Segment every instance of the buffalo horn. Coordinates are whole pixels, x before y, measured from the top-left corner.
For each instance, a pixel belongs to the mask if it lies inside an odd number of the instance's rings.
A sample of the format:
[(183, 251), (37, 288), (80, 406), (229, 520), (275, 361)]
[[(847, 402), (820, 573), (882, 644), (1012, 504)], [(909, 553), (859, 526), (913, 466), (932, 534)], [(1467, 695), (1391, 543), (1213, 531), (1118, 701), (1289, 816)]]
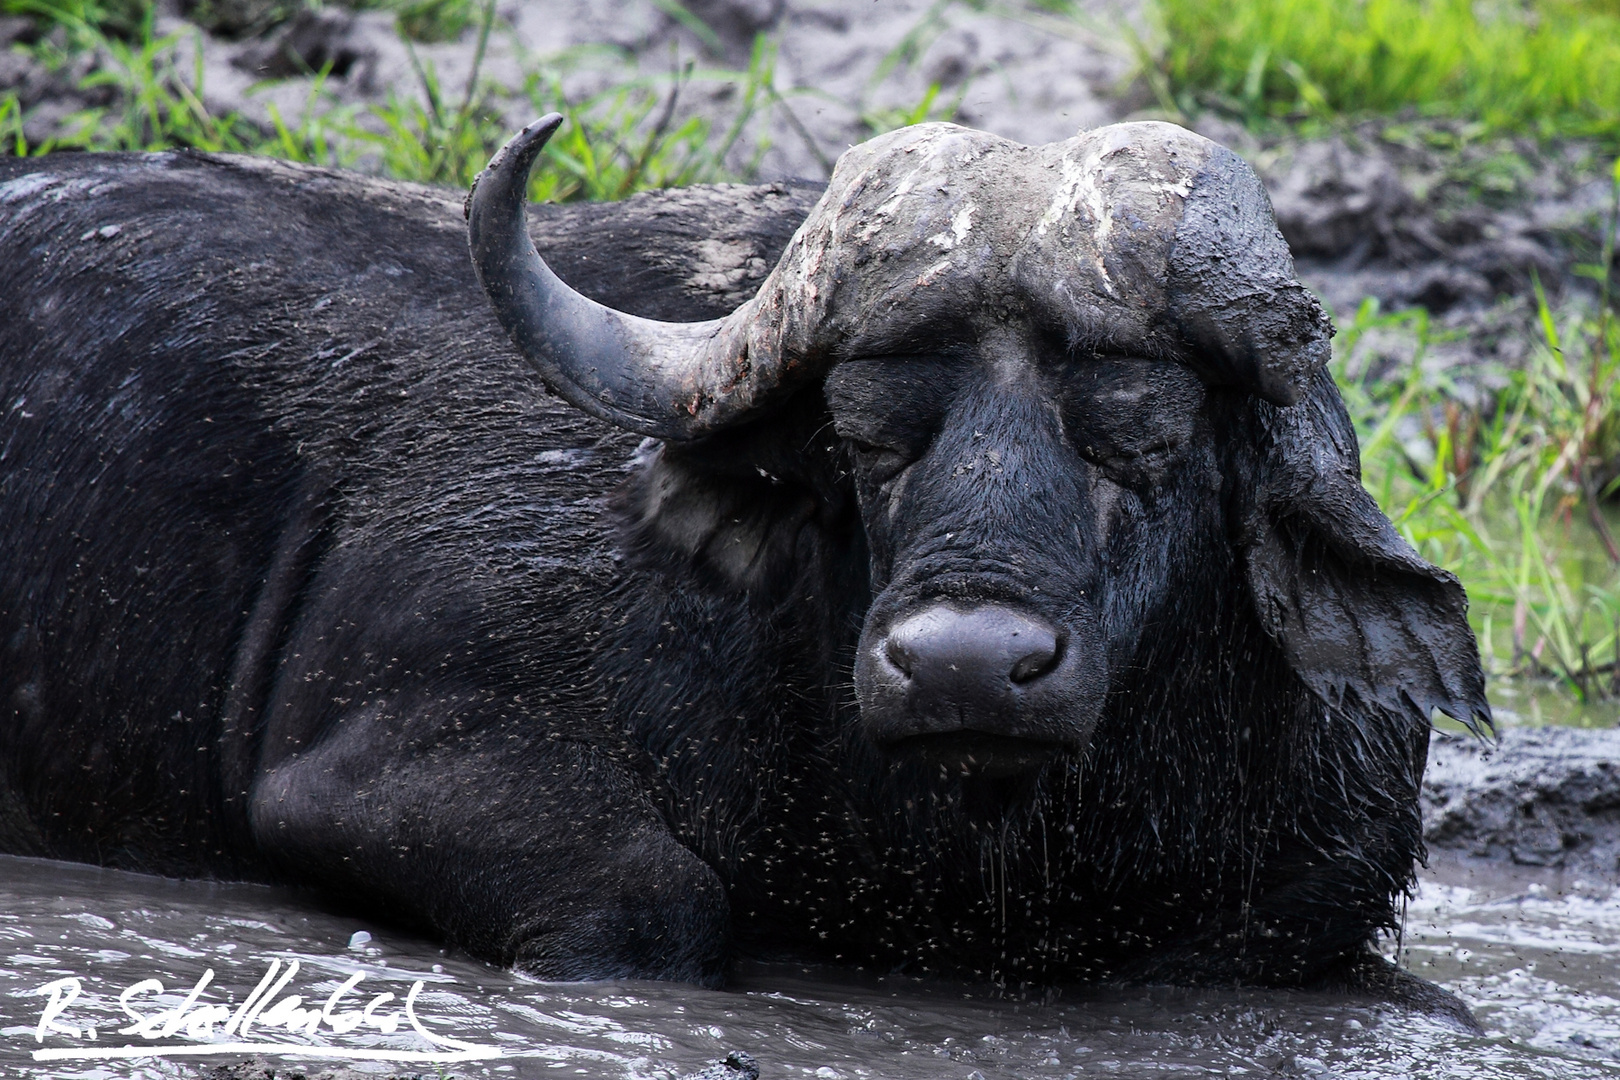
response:
[(477, 275), (498, 316), (523, 357), (535, 367), (550, 390), (580, 409), (630, 431), (676, 441), (694, 440), (742, 420), (782, 383), (783, 364), (757, 297), (722, 319), (691, 323), (666, 323), (633, 316), (599, 304), (564, 285), (539, 256), (528, 233), (524, 204), (528, 175), (537, 156), (564, 120), (554, 112), (527, 126), (498, 151), (475, 181), (466, 203), (470, 249)]

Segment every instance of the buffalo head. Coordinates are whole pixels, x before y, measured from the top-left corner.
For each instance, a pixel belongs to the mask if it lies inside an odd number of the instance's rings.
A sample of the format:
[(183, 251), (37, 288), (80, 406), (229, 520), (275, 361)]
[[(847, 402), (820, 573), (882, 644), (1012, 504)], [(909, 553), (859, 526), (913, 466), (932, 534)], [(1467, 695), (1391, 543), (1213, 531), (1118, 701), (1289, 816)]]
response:
[(675, 444), (699, 443), (764, 416), (819, 381), (869, 555), (870, 592), (853, 667), (862, 727), (872, 742), (898, 756), (1005, 776), (1082, 749), (1156, 620), (1198, 621), (1194, 598), (1176, 594), (1203, 556), (1185, 533), (1216, 533), (1233, 546), (1259, 619), (1306, 685), (1329, 701), (1349, 690), (1402, 710), (1442, 707), (1468, 720), (1485, 711), (1460, 586), (1407, 549), (1360, 488), (1354, 445), (1325, 369), (1332, 326), (1300, 282), (1260, 182), (1231, 151), (1168, 123), (1120, 123), (1037, 148), (948, 124), (924, 124), (880, 137), (844, 153), (824, 194), (754, 298), (722, 320), (661, 324), (604, 308), (566, 287), (536, 254), (521, 210), (528, 169), (561, 118), (553, 115), (523, 130), (492, 160), (467, 202), (474, 264), (503, 324), (554, 393), (612, 424)]

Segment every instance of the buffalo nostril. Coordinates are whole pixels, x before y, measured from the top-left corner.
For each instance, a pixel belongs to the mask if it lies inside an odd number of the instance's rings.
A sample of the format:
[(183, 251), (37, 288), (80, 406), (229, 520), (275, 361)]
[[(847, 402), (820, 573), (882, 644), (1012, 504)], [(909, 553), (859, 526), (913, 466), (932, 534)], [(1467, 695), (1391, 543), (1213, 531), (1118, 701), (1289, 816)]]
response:
[(1027, 683), (1047, 673), (1057, 666), (1062, 649), (1062, 640), (1055, 635), (1045, 634), (1036, 634), (1038, 640), (1029, 645), (1029, 651), (1015, 662), (1010, 673), (1011, 680), (1015, 683)]
[(910, 679), (916, 666), (916, 657), (906, 646), (906, 640), (899, 635), (890, 634), (886, 642), (884, 648), (885, 655), (891, 664), (905, 676)]

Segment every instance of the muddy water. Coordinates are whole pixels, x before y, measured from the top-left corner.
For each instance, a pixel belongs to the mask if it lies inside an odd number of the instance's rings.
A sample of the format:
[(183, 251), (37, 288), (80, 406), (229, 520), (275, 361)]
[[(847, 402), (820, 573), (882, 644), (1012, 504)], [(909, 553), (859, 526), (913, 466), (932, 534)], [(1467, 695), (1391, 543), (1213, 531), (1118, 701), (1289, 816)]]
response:
[(1620, 697), (1594, 694), (1586, 701), (1580, 700), (1564, 688), (1548, 680), (1516, 679), (1494, 679), (1490, 685), (1489, 694), (1497, 724), (1508, 726), (1530, 726), (1553, 725), (1592, 728), (1608, 728), (1620, 726)]
[[(766, 1078), (1065, 1078), (1078, 1076), (1613, 1077), (1620, 1066), (1620, 892), (1612, 886), (1453, 863), (1440, 865), (1409, 909), (1403, 954), (1409, 966), (1455, 990), (1473, 1005), (1488, 1035), (1466, 1035), (1440, 1023), (1328, 997), (1282, 993), (1157, 990), (1095, 991), (1045, 1001), (1009, 999), (961, 988), (782, 967), (749, 967), (726, 993), (636, 982), (584, 985), (540, 984), (449, 954), (411, 936), (322, 910), (301, 895), (261, 887), (172, 881), (45, 861), (0, 857), (0, 1070), (5, 1075), (75, 1079), (180, 1077), (243, 1056), (36, 1061), (36, 1049), (81, 1054), (129, 1046), (170, 1048), (224, 1041), (223, 1016), (239, 1008), (274, 962), (282, 976), (295, 959), (300, 967), (238, 1041), (336, 1047), (341, 1051), (461, 1052), (448, 1039), (501, 1057), (444, 1064), (297, 1061), (311, 1071), (339, 1064), (366, 1070), (482, 1077), (668, 1078), (691, 1072), (737, 1048), (753, 1054)], [(129, 987), (129, 1008), (160, 1030), (210, 969), (215, 976), (177, 1017), (173, 1036), (144, 1040), (118, 1002)], [(359, 1026), (335, 1035), (318, 1011), (356, 973), (363, 976), (329, 1011)], [(391, 1035), (377, 1029), (421, 981), (411, 1009), (426, 1038), (401, 1015)], [(39, 1042), (40, 1015), (51, 999), (36, 988), (56, 982), (63, 1007)], [(294, 994), (311, 1008), (303, 1021), (278, 1004)], [(396, 994), (367, 1021), (362, 1008), (387, 991)], [(205, 1029), (195, 1017), (216, 1004), (222, 1022)], [(61, 979), (77, 978), (79, 994), (69, 1002)]]

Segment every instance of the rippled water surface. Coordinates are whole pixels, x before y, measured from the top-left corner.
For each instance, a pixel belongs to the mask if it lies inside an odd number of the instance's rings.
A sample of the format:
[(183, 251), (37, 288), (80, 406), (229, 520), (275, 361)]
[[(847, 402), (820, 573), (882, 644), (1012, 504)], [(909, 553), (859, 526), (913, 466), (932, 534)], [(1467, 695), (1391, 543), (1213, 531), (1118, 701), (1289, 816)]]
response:
[[(1425, 1019), (1324, 996), (1261, 992), (1150, 990), (1072, 992), (1050, 1001), (1001, 999), (948, 986), (776, 967), (749, 967), (725, 993), (639, 982), (563, 986), (534, 982), (440, 951), (428, 942), (319, 909), (302, 896), (261, 887), (170, 881), (65, 864), (0, 856), (0, 1065), (8, 1075), (85, 1078), (178, 1077), (240, 1056), (167, 1059), (35, 1061), (34, 1050), (85, 1051), (220, 1041), (222, 1025), (186, 1034), (199, 1010), (215, 1003), (222, 1015), (238, 1008), (276, 960), (282, 976), (294, 959), (301, 967), (276, 1000), (298, 994), (319, 1028), (318, 1036), (263, 1025), (250, 1029), (248, 1040), (418, 1052), (432, 1045), (402, 1019), (392, 1035), (364, 1023), (340, 1036), (321, 1025), (319, 1009), (346, 980), (364, 975), (330, 1012), (360, 1021), (362, 1007), (383, 992), (397, 995), (373, 1013), (379, 1024), (421, 980), (412, 1011), (429, 1035), (502, 1051), (499, 1058), (446, 1065), (349, 1063), (359, 1069), (462, 1076), (668, 1078), (696, 1070), (736, 1048), (755, 1055), (764, 1078), (1062, 1078), (1082, 1076), (1614, 1077), (1620, 1066), (1620, 896), (1612, 885), (1454, 864), (1440, 864), (1409, 908), (1404, 953), (1409, 966), (1461, 994), (1489, 1032), (1483, 1039)], [(163, 982), (132, 993), (129, 1005), (144, 1018), (179, 1007), (208, 970), (215, 975), (178, 1019), (176, 1035), (151, 1041), (118, 1032), (132, 1023), (119, 1004), (120, 993), (148, 978)], [(78, 978), (80, 995), (64, 1007), (42, 1043), (36, 1038), (46, 996), (35, 988)]]

